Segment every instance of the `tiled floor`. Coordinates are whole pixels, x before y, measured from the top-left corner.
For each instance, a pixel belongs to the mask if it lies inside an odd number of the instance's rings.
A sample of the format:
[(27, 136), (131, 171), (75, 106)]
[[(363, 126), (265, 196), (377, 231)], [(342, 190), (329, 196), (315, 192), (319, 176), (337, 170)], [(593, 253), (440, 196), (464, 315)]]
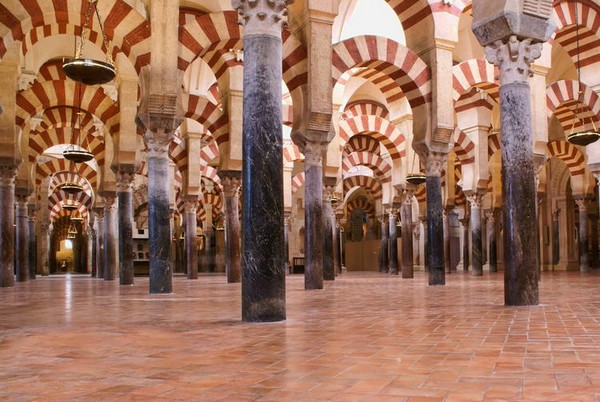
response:
[(0, 400), (87, 400), (310, 401), (481, 401), (521, 400), (600, 401), (600, 273), (585, 274), (573, 273), (545, 274), (541, 284), (541, 306), (513, 308), (503, 306), (503, 274), (487, 274), (480, 278), (461, 273), (449, 275), (446, 287), (429, 287), (423, 272), (411, 280), (376, 274), (344, 275), (321, 291), (304, 291), (302, 276), (287, 277), (287, 322), (249, 325), (240, 321), (240, 284), (226, 285), (222, 276), (205, 276), (194, 282), (176, 276), (173, 295), (148, 295), (148, 278), (136, 278), (136, 286), (128, 287), (86, 277), (51, 277), (18, 284), (13, 288), (0, 289)]

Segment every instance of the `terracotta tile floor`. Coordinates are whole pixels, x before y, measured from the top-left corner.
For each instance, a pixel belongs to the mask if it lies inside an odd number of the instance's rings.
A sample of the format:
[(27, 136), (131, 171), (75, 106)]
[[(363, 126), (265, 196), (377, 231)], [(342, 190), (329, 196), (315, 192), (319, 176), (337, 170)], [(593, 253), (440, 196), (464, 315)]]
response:
[(488, 274), (478, 278), (462, 273), (449, 275), (446, 287), (428, 287), (426, 275), (418, 272), (412, 281), (380, 274), (349, 274), (327, 284), (324, 291), (304, 291), (302, 276), (287, 277), (287, 322), (249, 325), (240, 321), (240, 284), (225, 285), (223, 276), (205, 276), (196, 281), (174, 277), (174, 295), (148, 295), (148, 278), (137, 278), (135, 287), (120, 287), (117, 283), (76, 276), (42, 278), (0, 290), (0, 401), (102, 400), (293, 401), (476, 401), (536, 400), (541, 401), (600, 401), (600, 272), (588, 274), (570, 273), (544, 274), (541, 286), (541, 306), (513, 308), (503, 307), (503, 274)]

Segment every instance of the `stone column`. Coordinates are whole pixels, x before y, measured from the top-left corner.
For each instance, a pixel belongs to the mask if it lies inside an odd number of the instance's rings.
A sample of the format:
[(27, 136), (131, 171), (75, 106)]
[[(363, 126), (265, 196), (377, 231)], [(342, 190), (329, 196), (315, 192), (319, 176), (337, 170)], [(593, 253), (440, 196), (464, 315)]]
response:
[(553, 221), (552, 219), (552, 247), (553, 255), (552, 262), (554, 266), (558, 265), (560, 258), (560, 220), (559, 222), (560, 214), (560, 209), (557, 209), (552, 212)]
[(325, 186), (323, 193), (323, 215), (322, 220), (323, 224), (322, 228), (323, 234), (323, 279), (328, 281), (335, 280), (335, 273), (333, 255), (332, 218), (333, 214), (331, 202), (333, 194), (334, 188), (333, 186)]
[(17, 172), (17, 166), (11, 165), (0, 165), (0, 287), (9, 287), (14, 286), (15, 231), (15, 216), (14, 212), (15, 200), (15, 180)]
[(532, 61), (541, 55), (542, 43), (532, 43), (531, 39), (520, 39), (515, 35), (490, 43), (485, 49), (487, 60), (500, 68), (500, 94), (502, 137), (502, 176), (503, 236), (505, 275), (505, 305), (537, 305), (539, 301), (537, 258), (535, 251), (537, 240), (536, 231), (531, 229), (536, 220), (536, 208), (535, 201), (536, 195), (532, 145), (532, 125), (530, 91), (528, 80), (530, 73), (529, 67)]
[(104, 240), (104, 208), (96, 207), (94, 211), (96, 226), (95, 233), (96, 231), (96, 277), (102, 279), (103, 279), (105, 275)]
[(42, 276), (48, 276), (50, 272), (49, 265), (50, 234), (51, 232), (49, 223), (45, 222), (40, 224), (39, 249), (38, 247), (38, 261), (39, 271)]
[[(243, 220), (242, 320), (249, 322), (280, 321), (286, 319), (285, 297), (283, 197), (281, 108), (282, 54), (282, 28), (288, 0), (256, 0), (252, 1), (232, 0), (232, 5), (242, 17), (240, 22), (244, 27), (244, 65), (243, 138)], [(309, 287), (320, 285), (308, 280)], [(320, 198), (322, 186), (319, 182), (318, 193)], [(307, 220), (307, 238), (309, 233)], [(321, 244), (315, 249), (321, 250)], [(306, 188), (307, 194), (312, 189)]]
[(333, 250), (333, 262), (335, 275), (340, 275), (342, 270), (341, 257), (341, 253), (340, 230), (340, 220), (337, 216), (337, 211), (338, 207), (336, 204), (333, 209), (334, 209), (334, 213), (332, 216), (332, 228)]
[(27, 205), (28, 210), (28, 214), (29, 244), (29, 254), (28, 258), (29, 270), (29, 279), (36, 279), (37, 271), (37, 243), (36, 222), (35, 218), (36, 212), (36, 205), (32, 203)]
[(402, 237), (402, 278), (414, 278), (413, 252), (413, 239), (412, 216), (412, 202), (414, 191), (412, 190), (405, 190), (404, 199), (401, 207)]
[(482, 216), (481, 218), (481, 203), (482, 199), (481, 194), (473, 194), (467, 195), (467, 199), (470, 205), (471, 239), (472, 239), (471, 250), (472, 274), (475, 276), (483, 276), (482, 246), (481, 225)]
[(197, 210), (199, 203), (197, 196), (187, 196), (185, 199), (185, 226), (186, 230), (185, 235), (186, 264), (187, 278), (190, 279), (198, 279), (198, 260), (197, 237)]
[(425, 161), (426, 175), (427, 203), (427, 262), (429, 270), (429, 285), (445, 285), (444, 254), (443, 211), (441, 188), (441, 171), (446, 162), (447, 154), (434, 152), (430, 152), (421, 159)]
[(447, 206), (443, 209), (444, 223), (444, 233), (443, 231), (444, 239), (444, 262), (445, 271), (448, 275), (451, 273), (450, 250), (450, 220), (449, 216), (451, 211), (453, 210), (454, 206)]
[(389, 259), (389, 239), (388, 235), (389, 231), (387, 216), (384, 214), (378, 218), (381, 226), (381, 233), (380, 256), (379, 260), (380, 264), (380, 272), (384, 273), (388, 273)]
[(171, 237), (169, 195), (169, 189), (172, 184), (169, 180), (169, 165), (168, 148), (172, 134), (164, 129), (157, 129), (157, 132), (146, 131), (145, 136), (147, 147), (148, 179), (148, 212), (149, 234), (149, 293), (154, 294), (172, 293), (172, 267), (170, 255), (171, 247)]
[(387, 209), (389, 228), (389, 268), (388, 272), (392, 275), (398, 275), (398, 258), (397, 235), (397, 217), (398, 209), (393, 207)]
[(496, 232), (496, 208), (486, 212), (487, 223), (489, 259), (489, 268), (490, 272), (497, 272), (497, 255)]
[(470, 254), (469, 231), (469, 221), (468, 217), (463, 219), (459, 219), (462, 225), (463, 244), (462, 254), (463, 252), (463, 271), (469, 271), (470, 259)]
[(207, 272), (213, 272), (216, 270), (215, 265), (216, 265), (215, 258), (216, 251), (215, 248), (216, 241), (215, 236), (215, 231), (213, 227), (213, 205), (208, 203), (204, 203), (203, 207), (205, 211), (205, 228), (204, 233), (205, 237), (204, 254), (204, 258), (205, 268)]
[(104, 192), (102, 195), (105, 202), (104, 211), (104, 280), (114, 280), (118, 278), (119, 272), (119, 262), (118, 258), (119, 252), (119, 244), (118, 225), (117, 221), (118, 215), (118, 206), (115, 192)]
[(93, 278), (95, 275), (95, 271), (94, 273), (95, 265), (95, 241), (96, 236), (95, 232), (91, 226), (92, 225), (88, 225), (87, 230), (87, 256), (86, 261), (87, 267), (87, 271)]
[(240, 255), (240, 232), (239, 209), (238, 201), (241, 182), (241, 172), (237, 171), (221, 171), (219, 174), (225, 198), (225, 260), (227, 280), (228, 283), (239, 283), (241, 280)]
[(119, 166), (117, 173), (118, 220), (118, 239), (119, 245), (118, 249), (119, 267), (119, 279), (121, 285), (131, 285), (134, 283), (133, 244), (133, 198), (132, 194), (133, 188), (133, 182), (135, 175), (135, 167), (132, 165)]
[(289, 250), (289, 233), (293, 218), (290, 211), (286, 211), (284, 214), (284, 239), (285, 261), (285, 273), (286, 275), (290, 274)]
[(587, 198), (576, 198), (575, 201), (578, 207), (579, 211), (579, 258), (580, 272), (590, 272), (589, 259), (589, 249), (588, 226)]
[(15, 209), (16, 221), (16, 248), (15, 252), (16, 274), (16, 278), (17, 282), (26, 282), (29, 278), (29, 229), (27, 207), (27, 202), (29, 195), (26, 190), (17, 189), (15, 197), (16, 211)]

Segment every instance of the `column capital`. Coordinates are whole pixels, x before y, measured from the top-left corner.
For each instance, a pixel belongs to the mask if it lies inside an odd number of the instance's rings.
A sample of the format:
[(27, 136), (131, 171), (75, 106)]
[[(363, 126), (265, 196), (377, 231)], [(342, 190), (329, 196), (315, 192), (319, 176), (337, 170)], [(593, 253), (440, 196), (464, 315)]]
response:
[(541, 56), (542, 43), (534, 42), (532, 38), (519, 39), (516, 35), (512, 35), (506, 40), (500, 40), (496, 41), (492, 44), (485, 46), (485, 53), (487, 61), (498, 67), (500, 71), (499, 77), (501, 85), (516, 83), (527, 83), (529, 77), (533, 76), (533, 72), (530, 67), (532, 62)]
[(466, 195), (467, 200), (472, 208), (481, 208), (482, 201), (483, 195), (479, 193), (474, 193)]
[(575, 203), (576, 203), (578, 207), (580, 212), (586, 212), (587, 210), (588, 199), (585, 197), (579, 197), (575, 198)]
[(173, 137), (173, 131), (159, 130), (157, 131), (146, 131), (144, 135), (144, 139), (147, 147), (146, 152), (148, 157), (167, 157), (169, 145)]
[(425, 166), (425, 172), (427, 177), (437, 177), (441, 176), (441, 172), (445, 165), (447, 161), (447, 153), (431, 151), (427, 150), (424, 150), (419, 153), (420, 157)]
[(388, 207), (390, 208), (386, 208), (386, 212), (391, 220), (391, 218), (396, 218), (396, 217), (398, 213), (398, 209), (395, 207)]
[(105, 211), (114, 211), (116, 210), (118, 206), (117, 201), (116, 203), (117, 197), (116, 192), (110, 191), (105, 191), (100, 194), (104, 200), (104, 207)]
[(299, 148), (305, 158), (304, 162), (306, 166), (321, 166), (324, 152), (326, 152), (328, 145), (329, 144), (325, 142), (307, 141), (302, 144)]
[(488, 222), (493, 224), (495, 221), (496, 214), (495, 216), (495, 212), (492, 208), (492, 210), (489, 210), (485, 211), (485, 216), (488, 221)]
[(15, 188), (15, 203), (22, 204), (27, 204), (29, 200), (31, 193), (30, 189), (24, 188)]
[(135, 172), (136, 170), (134, 165), (126, 164), (122, 164), (115, 167), (115, 171), (117, 184), (117, 192), (127, 192), (132, 191), (133, 187), (133, 183), (135, 176)]
[(241, 16), (239, 24), (244, 26), (244, 36), (253, 35), (267, 35), (281, 37), (282, 28), (288, 23), (285, 18), (287, 15), (287, 5), (292, 3), (293, 0), (232, 0), (232, 6)]
[(6, 187), (7, 186), (14, 185), (16, 177), (18, 170), (18, 165), (0, 165), (0, 186)]
[(192, 213), (195, 215), (199, 206), (199, 200), (197, 196), (185, 196), (184, 199), (184, 209), (186, 213)]
[(552, 216), (554, 220), (558, 220), (560, 215), (561, 210), (560, 208), (556, 208), (556, 209), (552, 211)]
[(377, 217), (378, 221), (382, 224), (386, 224), (387, 222), (387, 214), (383, 214)]
[(226, 197), (232, 197), (237, 195), (240, 188), (242, 184), (242, 178), (241, 171), (229, 170), (221, 170), (217, 173), (220, 178), (224, 193)]

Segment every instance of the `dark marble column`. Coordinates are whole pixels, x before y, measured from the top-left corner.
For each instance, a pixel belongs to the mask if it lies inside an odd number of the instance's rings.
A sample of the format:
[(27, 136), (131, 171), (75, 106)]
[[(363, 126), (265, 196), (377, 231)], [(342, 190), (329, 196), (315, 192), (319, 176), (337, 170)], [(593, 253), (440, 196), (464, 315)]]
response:
[(39, 272), (43, 276), (48, 276), (50, 273), (50, 265), (49, 261), (50, 251), (50, 232), (51, 234), (50, 223), (44, 222), (40, 224), (39, 244), (38, 257)]
[(429, 285), (445, 285), (444, 254), (443, 211), (441, 187), (441, 171), (446, 162), (447, 154), (434, 152), (429, 152), (421, 158), (425, 162), (426, 174), (427, 204), (427, 261), (429, 268)]
[(15, 180), (17, 172), (17, 166), (11, 165), (0, 165), (0, 261), (0, 287), (10, 287), (14, 285), (15, 232), (15, 216), (14, 212), (15, 198)]
[(467, 198), (470, 205), (471, 239), (472, 239), (471, 250), (472, 272), (474, 276), (483, 276), (482, 247), (481, 224), (481, 203), (482, 199), (479, 194), (469, 194)]
[(149, 234), (149, 293), (154, 294), (172, 293), (172, 288), (171, 237), (169, 198), (169, 189), (172, 184), (169, 180), (169, 165), (168, 148), (172, 134), (161, 129), (156, 132), (146, 131), (145, 136), (147, 147), (148, 177), (148, 212)]
[(16, 278), (17, 282), (26, 282), (29, 278), (29, 229), (27, 207), (27, 202), (29, 195), (26, 190), (24, 192), (17, 188), (15, 198), (16, 202), (15, 203), (16, 207), (15, 211), (16, 219), (16, 248), (15, 252), (16, 274)]
[(119, 262), (118, 258), (119, 250), (118, 221), (117, 223), (118, 213), (118, 207), (116, 193), (110, 192), (104, 192), (102, 195), (105, 202), (104, 211), (104, 280), (114, 280), (118, 278), (119, 274)]
[(428, 242), (427, 217), (425, 216), (420, 216), (419, 219), (421, 229), (422, 227), (423, 245), (423, 249), (422, 264), (426, 272), (429, 272), (428, 249)]
[(213, 227), (213, 205), (206, 203), (203, 206), (205, 212), (204, 233), (205, 237), (204, 252), (204, 259), (203, 257), (205, 272), (213, 272), (216, 270), (215, 253), (216, 255), (215, 243), (216, 245), (215, 231)]
[(449, 216), (451, 211), (453, 210), (454, 206), (447, 206), (443, 209), (444, 223), (444, 266), (446, 274), (451, 274), (450, 248), (450, 218)]
[(519, 40), (516, 35), (502, 41), (497, 41), (485, 47), (486, 59), (500, 68), (500, 93), (502, 140), (502, 185), (503, 235), (505, 278), (505, 305), (537, 305), (539, 301), (537, 258), (535, 253), (537, 239), (536, 230), (530, 230), (536, 221), (535, 204), (536, 195), (532, 143), (532, 122), (530, 92), (528, 80), (530, 72), (529, 66), (533, 60), (541, 55), (542, 43), (531, 43), (530, 39)]
[(414, 192), (413, 190), (404, 190), (404, 199), (400, 210), (402, 227), (402, 278), (414, 278), (413, 248), (413, 239), (412, 216), (412, 203)]
[(36, 204), (28, 204), (28, 218), (29, 240), (29, 254), (28, 258), (29, 270), (29, 279), (36, 279), (37, 271), (37, 235), (35, 227), (36, 225), (35, 215), (36, 213)]
[(104, 232), (104, 208), (96, 207), (98, 208), (94, 208), (95, 219), (97, 227), (96, 230), (96, 238), (97, 242), (96, 247), (96, 271), (97, 269), (96, 277), (102, 279), (105, 277), (105, 273)]
[(398, 258), (397, 235), (397, 218), (398, 208), (388, 208), (386, 212), (387, 212), (388, 216), (389, 238), (389, 268), (388, 272), (392, 275), (398, 275)]
[(90, 226), (90, 241), (91, 243), (89, 248), (90, 256), (91, 267), (90, 272), (93, 278), (97, 277), (97, 234), (94, 228)]
[(589, 249), (588, 226), (587, 198), (578, 198), (574, 200), (577, 204), (579, 211), (579, 258), (580, 272), (590, 272), (589, 257)]
[(553, 256), (552, 260), (554, 265), (558, 265), (560, 258), (560, 223), (559, 219), (560, 215), (560, 209), (552, 211), (552, 218), (553, 216), (552, 225), (552, 252)]
[(323, 193), (323, 228), (322, 226), (323, 234), (323, 279), (327, 281), (335, 280), (335, 275), (333, 251), (333, 231), (332, 224), (333, 212), (331, 202), (333, 194), (334, 188), (333, 186), (325, 186)]
[[(255, 0), (251, 2), (233, 0), (232, 5), (242, 17), (240, 22), (244, 25), (244, 81), (243, 120), (243, 179), (242, 192), (243, 196), (242, 319), (248, 322), (282, 321), (286, 319), (285, 295), (283, 187), (283, 171), (281, 116), (282, 44), (281, 30), (288, 0)], [(314, 283), (308, 272), (307, 277), (307, 288), (318, 287), (319, 283)], [(310, 254), (312, 244), (307, 243), (307, 261)], [(318, 183), (319, 209), (322, 184)], [(309, 220), (306, 221), (306, 233), (309, 238)], [(317, 250), (322, 250), (322, 244), (318, 244)], [(318, 274), (322, 281), (322, 270)], [(305, 181), (309, 182), (309, 172)]]
[(496, 231), (496, 217), (497, 209), (493, 209), (490, 211), (486, 212), (487, 222), (488, 237), (489, 263), (489, 268), (490, 272), (497, 272), (497, 254)]
[(284, 239), (285, 261), (285, 273), (286, 275), (290, 274), (289, 246), (289, 234), (291, 223), (292, 225), (293, 218), (290, 211), (284, 211)]
[(378, 218), (381, 226), (381, 235), (380, 254), (379, 258), (380, 266), (380, 272), (384, 273), (388, 273), (389, 261), (389, 239), (388, 235), (389, 231), (389, 227), (387, 217), (385, 213)]
[(338, 202), (333, 205), (333, 209), (334, 213), (332, 217), (333, 244), (333, 252), (334, 270), (336, 275), (342, 274), (341, 242), (341, 232), (340, 234), (341, 223), (340, 221), (343, 215), (342, 203), (338, 201)]
[(134, 270), (133, 257), (134, 253), (133, 246), (133, 182), (135, 175), (135, 167), (131, 165), (119, 166), (117, 174), (118, 219), (118, 234), (119, 250), (118, 254), (119, 260), (119, 279), (121, 285), (130, 285), (134, 284)]
[(240, 228), (238, 198), (239, 198), (239, 191), (241, 184), (241, 172), (237, 171), (220, 171), (219, 174), (225, 197), (225, 260), (227, 280), (228, 283), (237, 283), (241, 281), (240, 247)]
[(187, 196), (185, 199), (185, 226), (186, 230), (185, 235), (186, 266), (187, 276), (188, 279), (198, 279), (198, 259), (197, 236), (197, 210), (199, 203), (197, 196)]
[[(462, 254), (463, 252), (463, 271), (468, 272), (470, 264), (470, 253), (469, 230), (469, 218), (459, 219), (462, 225), (463, 245)], [(465, 209), (467, 208), (465, 204)]]

